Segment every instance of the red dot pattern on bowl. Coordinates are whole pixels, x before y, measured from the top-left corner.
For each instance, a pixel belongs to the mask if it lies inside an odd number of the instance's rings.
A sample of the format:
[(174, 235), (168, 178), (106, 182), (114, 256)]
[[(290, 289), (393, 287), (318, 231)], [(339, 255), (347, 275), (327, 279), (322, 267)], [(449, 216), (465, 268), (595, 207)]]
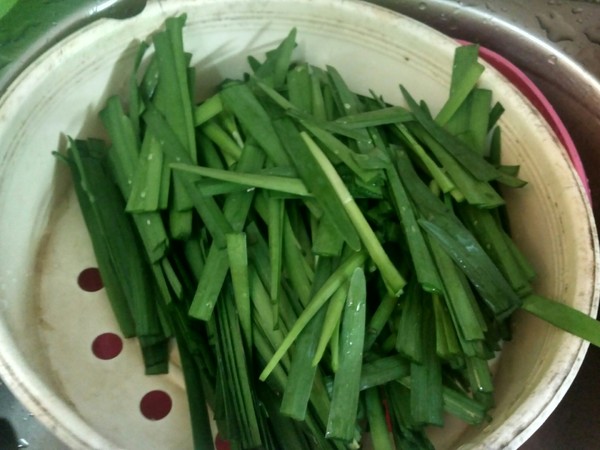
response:
[(144, 417), (150, 420), (160, 420), (166, 417), (172, 409), (172, 400), (168, 393), (161, 390), (155, 390), (149, 392), (143, 396), (140, 402), (140, 411)]
[(103, 284), (99, 270), (95, 267), (90, 267), (81, 271), (77, 279), (77, 283), (81, 289), (87, 292), (94, 292), (99, 290), (103, 288)]
[[(140, 401), (139, 408), (142, 415), (147, 419), (153, 421), (157, 421), (165, 418), (170, 412), (172, 408), (172, 400), (169, 394), (161, 390), (154, 390), (145, 394)], [(95, 338), (91, 346), (92, 352), (98, 359), (105, 360), (109, 360), (117, 357), (123, 351), (123, 339), (115, 333), (107, 332), (99, 335)], [(103, 284), (101, 278), (99, 270), (94, 267), (89, 267), (81, 271), (77, 279), (77, 283), (81, 289), (87, 292), (96, 292), (103, 288)], [(216, 450), (230, 450), (230, 443), (217, 434), (215, 441), (215, 446)]]
[(98, 358), (104, 360), (109, 360), (118, 356), (121, 352), (123, 348), (123, 340), (115, 333), (108, 332), (99, 335), (94, 340), (92, 344), (92, 353)]

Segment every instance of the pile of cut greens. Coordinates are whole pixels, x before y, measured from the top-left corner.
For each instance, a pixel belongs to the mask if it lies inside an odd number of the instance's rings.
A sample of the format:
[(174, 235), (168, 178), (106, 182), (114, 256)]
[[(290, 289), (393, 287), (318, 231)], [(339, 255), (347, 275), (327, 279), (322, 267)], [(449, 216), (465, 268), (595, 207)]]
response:
[(295, 29), (261, 61), (249, 57), (251, 72), (236, 80), (225, 80), (212, 97), (195, 102), (196, 75), (183, 45), (184, 16), (167, 19), (164, 28), (140, 46), (126, 98), (111, 97), (100, 114), (111, 141), (72, 139), (66, 154), (56, 154), (69, 164), (106, 290), (124, 337), (138, 337), (148, 375), (168, 371), (169, 341), (175, 337), (185, 377), (195, 449), (213, 448), (207, 404), (211, 407), (221, 435), (236, 448), (338, 449), (357, 445), (367, 430), (377, 450), (396, 448), (432, 448), (424, 431), (427, 426), (442, 426), (447, 412), (472, 425), (487, 421), (494, 401), (489, 361), (510, 336), (509, 317), (520, 307), (597, 344), (600, 339), (597, 323), (583, 314), (532, 293), (533, 269), (510, 238), (499, 186), (522, 187), (517, 168), (500, 163), (501, 134), (497, 122), (503, 110), (489, 91), (476, 86), (484, 67), (477, 60), (478, 46), (457, 47), (448, 101), (436, 115), (401, 87), (407, 107), (391, 106), (377, 95), (356, 95), (333, 67), (320, 68), (294, 61)]

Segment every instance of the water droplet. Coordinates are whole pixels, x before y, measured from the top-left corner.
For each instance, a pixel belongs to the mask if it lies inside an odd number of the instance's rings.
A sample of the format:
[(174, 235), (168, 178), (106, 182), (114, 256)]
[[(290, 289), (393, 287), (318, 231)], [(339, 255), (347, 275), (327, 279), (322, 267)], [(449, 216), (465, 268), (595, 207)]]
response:
[(141, 198), (145, 198), (147, 194), (146, 191), (142, 191), (141, 193), (140, 191), (140, 196)]
[(419, 2), (418, 9), (421, 10), (426, 10), (427, 8), (427, 7), (426, 3), (422, 2), (420, 4)]
[(470, 244), (465, 246), (465, 250), (470, 253), (477, 252), (478, 248), (474, 244)]
[(17, 448), (25, 448), (29, 447), (29, 442), (26, 440), (22, 438), (20, 438), (17, 443)]
[(554, 65), (557, 63), (557, 56), (555, 55), (549, 55), (547, 60), (549, 64)]
[(584, 30), (584, 34), (590, 42), (597, 44), (600, 44), (600, 26), (591, 26), (593, 27), (589, 27)]
[(153, 160), (153, 154), (149, 154), (147, 158), (148, 162), (149, 161)]
[(344, 108), (348, 110), (352, 107), (351, 106), (349, 103), (344, 103)]
[(149, 219), (146, 220), (146, 225), (149, 226), (151, 225), (151, 220)]
[(583, 8), (579, 7), (575, 7), (573, 8), (572, 8), (571, 12), (574, 14), (579, 14), (583, 12), (584, 11)]
[(571, 24), (567, 22), (563, 16), (554, 11), (549, 11), (548, 13), (535, 15), (542, 29), (546, 30), (547, 38), (554, 42), (567, 40), (571, 41), (575, 39), (576, 31)]
[(128, 179), (127, 182), (128, 185), (132, 185), (132, 180), (130, 179)]

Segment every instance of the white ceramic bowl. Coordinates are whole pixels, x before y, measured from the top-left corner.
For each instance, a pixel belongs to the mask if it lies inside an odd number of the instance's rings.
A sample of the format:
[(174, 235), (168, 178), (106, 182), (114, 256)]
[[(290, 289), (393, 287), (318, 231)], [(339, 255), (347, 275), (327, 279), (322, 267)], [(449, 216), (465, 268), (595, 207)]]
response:
[[(50, 151), (65, 145), (65, 135), (84, 137), (102, 136), (97, 113), (108, 95), (123, 91), (136, 49), (134, 39), (146, 39), (169, 16), (186, 12), (185, 44), (198, 66), (201, 97), (225, 77), (238, 77), (246, 68), (246, 55), (261, 55), (297, 26), (299, 43), (296, 56), (317, 65), (335, 65), (354, 89), (364, 92), (371, 88), (393, 102), (402, 103), (397, 84), (403, 83), (416, 98), (424, 98), (434, 110), (442, 104), (447, 92), (455, 42), (417, 22), (369, 4), (346, 0), (174, 0), (150, 4), (141, 15), (123, 22), (102, 20), (72, 35), (31, 64), (0, 100), (0, 376), (31, 411), (72, 448), (183, 449), (192, 447), (183, 382), (175, 360), (169, 376), (144, 377), (136, 340), (125, 341), (121, 355), (108, 361), (95, 358), (90, 348), (97, 335), (118, 330), (102, 291), (84, 293), (76, 282), (79, 272), (96, 264), (65, 167), (57, 165)], [(531, 182), (526, 188), (508, 194), (516, 239), (533, 262), (539, 275), (537, 290), (593, 315), (598, 307), (598, 246), (592, 215), (581, 184), (563, 148), (536, 110), (501, 76), (490, 68), (483, 74), (482, 85), (492, 88), (507, 110), (501, 121), (507, 163), (521, 163), (523, 177)], [(497, 404), (490, 425), (467, 430), (452, 422), (445, 431), (431, 434), (439, 448), (516, 448), (538, 428), (561, 399), (577, 373), (588, 344), (525, 314), (516, 314), (514, 340), (502, 351), (497, 372)], [(153, 389), (165, 391), (172, 399), (172, 410), (163, 420), (147, 420), (140, 412), (140, 399)]]

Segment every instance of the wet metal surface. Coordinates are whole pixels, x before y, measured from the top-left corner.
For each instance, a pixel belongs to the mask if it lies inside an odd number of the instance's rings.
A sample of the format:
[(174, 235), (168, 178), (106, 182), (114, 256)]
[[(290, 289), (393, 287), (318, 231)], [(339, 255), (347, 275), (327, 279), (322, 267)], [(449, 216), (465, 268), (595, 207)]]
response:
[(28, 410), (23, 407), (20, 403), (0, 381), (0, 418), (7, 420), (0, 426), (0, 450), (28, 449), (33, 450), (67, 450), (66, 446), (44, 427), (39, 422)]
[[(544, 93), (567, 127), (578, 149), (589, 178), (596, 219), (600, 218), (600, 179), (596, 175), (600, 160), (600, 1), (552, 0), (468, 0), (462, 1), (370, 0), (375, 3), (415, 18), (453, 37), (480, 43), (510, 60), (528, 75)], [(600, 349), (590, 348), (582, 367), (572, 386), (559, 406), (542, 427), (521, 447), (525, 450), (549, 449), (563, 450), (600, 448)], [(22, 448), (60, 450), (65, 448), (40, 426), (36, 420), (14, 399), (4, 386), (0, 383), (0, 417), (7, 417), (13, 424)], [(51, 5), (70, 2), (79, 5), (62, 20), (56, 19), (52, 39), (57, 40), (90, 19), (80, 6), (93, 4), (116, 3), (126, 4), (131, 9), (120, 9), (121, 13), (131, 13), (146, 2), (139, 0), (131, 0), (112, 2), (97, 0), (76, 1), (70, 0), (56, 0)], [(35, 45), (30, 52), (21, 57), (23, 63), (50, 42), (48, 36), (38, 37)], [(0, 67), (0, 93), (3, 81), (14, 75)], [(2, 34), (0, 30), (0, 64), (2, 55)], [(50, 3), (48, 0), (36, 3)]]

